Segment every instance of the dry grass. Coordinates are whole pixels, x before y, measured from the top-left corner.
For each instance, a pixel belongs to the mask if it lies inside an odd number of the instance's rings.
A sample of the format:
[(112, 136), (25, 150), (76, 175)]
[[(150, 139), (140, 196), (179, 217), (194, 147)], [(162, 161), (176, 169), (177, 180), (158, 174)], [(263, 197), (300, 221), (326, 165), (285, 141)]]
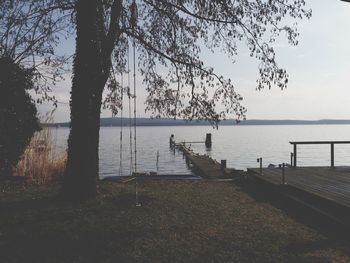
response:
[[(38, 184), (46, 184), (55, 181), (61, 177), (65, 168), (67, 156), (66, 151), (58, 152), (55, 148), (54, 138), (52, 132), (52, 128), (46, 127), (34, 135), (29, 145), (21, 158), (14, 171), (14, 175), (19, 176), (23, 176), (27, 178), (29, 183)], [(52, 113), (50, 113), (41, 118), (41, 122), (52, 123)]]

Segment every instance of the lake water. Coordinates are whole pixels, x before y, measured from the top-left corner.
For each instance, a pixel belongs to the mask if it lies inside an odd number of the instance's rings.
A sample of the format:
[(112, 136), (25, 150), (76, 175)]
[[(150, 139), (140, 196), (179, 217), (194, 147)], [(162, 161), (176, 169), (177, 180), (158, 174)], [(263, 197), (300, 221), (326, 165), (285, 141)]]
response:
[[(171, 134), (175, 134), (175, 141), (204, 141), (206, 133), (212, 133), (212, 147), (210, 151), (205, 148), (204, 144), (191, 144), (193, 151), (203, 154), (207, 154), (217, 160), (226, 159), (228, 167), (243, 169), (258, 166), (257, 158), (262, 157), (264, 166), (271, 164), (290, 163), (290, 154), (292, 147), (288, 141), (325, 140), (350, 140), (350, 125), (278, 125), (268, 126), (258, 125), (256, 126), (223, 126), (216, 130), (210, 127), (200, 126), (172, 126), (150, 127), (137, 127), (137, 170), (147, 172), (154, 171), (160, 174), (190, 174), (191, 172), (186, 165), (182, 153), (169, 149), (169, 138)], [(125, 126), (123, 130), (122, 168), (120, 172), (120, 127), (101, 127), (100, 134), (100, 177), (130, 174), (130, 164), (129, 129)], [(330, 145), (300, 145), (298, 149), (298, 166), (330, 166)], [(350, 166), (350, 145), (335, 145), (335, 165)], [(65, 149), (69, 128), (59, 128), (54, 130), (56, 149)]]

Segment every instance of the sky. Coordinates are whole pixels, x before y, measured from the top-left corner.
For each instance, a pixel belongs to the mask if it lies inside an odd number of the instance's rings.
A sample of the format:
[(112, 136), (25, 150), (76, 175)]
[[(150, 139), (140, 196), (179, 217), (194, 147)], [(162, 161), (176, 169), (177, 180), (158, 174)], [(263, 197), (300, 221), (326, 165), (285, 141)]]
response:
[[(278, 64), (287, 70), (289, 78), (288, 88), (282, 91), (276, 87), (260, 91), (256, 91), (256, 81), (258, 74), (257, 61), (250, 57), (242, 42), (235, 65), (222, 53), (216, 52), (214, 54), (204, 51), (202, 55), (205, 64), (212, 66), (215, 71), (226, 78), (231, 78), (235, 86), (235, 90), (243, 96), (243, 104), (247, 109), (247, 119), (303, 119), (307, 120), (330, 119), (350, 119), (350, 4), (339, 0), (306, 0), (307, 9), (312, 9), (313, 14), (310, 20), (298, 20), (299, 46), (290, 46), (283, 38), (276, 42), (274, 46), (277, 56)], [(71, 76), (67, 75), (64, 81), (59, 83), (53, 88), (53, 92), (60, 102), (55, 112), (55, 122), (69, 121), (69, 100), (71, 85)], [(138, 80), (137, 91), (138, 97), (137, 106), (139, 118), (151, 115), (144, 112), (144, 103), (146, 94), (140, 80)], [(74, 52), (74, 45), (73, 41), (62, 42), (59, 50), (68, 54)], [(43, 113), (52, 109), (51, 105), (39, 105), (39, 112)], [(111, 112), (103, 111), (101, 117), (111, 117)]]

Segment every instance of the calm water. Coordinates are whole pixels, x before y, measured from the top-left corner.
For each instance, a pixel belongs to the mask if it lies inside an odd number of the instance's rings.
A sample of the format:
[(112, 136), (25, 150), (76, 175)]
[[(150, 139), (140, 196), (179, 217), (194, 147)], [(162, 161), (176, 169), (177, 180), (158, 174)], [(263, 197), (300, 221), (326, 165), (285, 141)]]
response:
[[(195, 152), (208, 154), (216, 160), (227, 159), (227, 167), (233, 167), (239, 169), (258, 166), (256, 159), (262, 156), (264, 166), (285, 162), (289, 163), (292, 147), (288, 142), (294, 140), (350, 140), (350, 125), (289, 125), (285, 126), (223, 126), (216, 130), (209, 127), (198, 126), (144, 127), (137, 127), (137, 161), (138, 171), (156, 171), (160, 174), (187, 174), (191, 173), (184, 161), (181, 153), (169, 149), (169, 136), (174, 133), (176, 141), (193, 141), (204, 140), (206, 133), (212, 133), (213, 147), (208, 152), (203, 144), (193, 144), (192, 147)], [(100, 177), (120, 175), (120, 127), (102, 127), (100, 133)], [(315, 165), (330, 165), (330, 145), (307, 145), (298, 147), (298, 165), (310, 166)], [(121, 175), (130, 175), (129, 129), (124, 127), (123, 132), (122, 167)], [(335, 145), (335, 165), (350, 165), (350, 145)], [(65, 128), (59, 128), (54, 131), (56, 138), (56, 149), (65, 149), (69, 130)], [(157, 152), (158, 154), (158, 166), (157, 163)]]

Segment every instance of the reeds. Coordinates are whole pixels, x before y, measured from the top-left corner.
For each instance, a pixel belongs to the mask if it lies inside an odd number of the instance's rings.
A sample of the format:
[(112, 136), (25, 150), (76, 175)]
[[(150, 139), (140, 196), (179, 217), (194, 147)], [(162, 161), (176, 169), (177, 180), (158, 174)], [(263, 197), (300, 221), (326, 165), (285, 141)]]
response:
[[(27, 177), (27, 182), (35, 184), (47, 184), (60, 179), (62, 176), (65, 168), (67, 156), (66, 151), (57, 152), (52, 132), (54, 128), (50, 127), (43, 127), (41, 131), (35, 133), (29, 145), (22, 156), (14, 171), (14, 175)], [(50, 113), (41, 118), (42, 123), (53, 123), (52, 113)]]

